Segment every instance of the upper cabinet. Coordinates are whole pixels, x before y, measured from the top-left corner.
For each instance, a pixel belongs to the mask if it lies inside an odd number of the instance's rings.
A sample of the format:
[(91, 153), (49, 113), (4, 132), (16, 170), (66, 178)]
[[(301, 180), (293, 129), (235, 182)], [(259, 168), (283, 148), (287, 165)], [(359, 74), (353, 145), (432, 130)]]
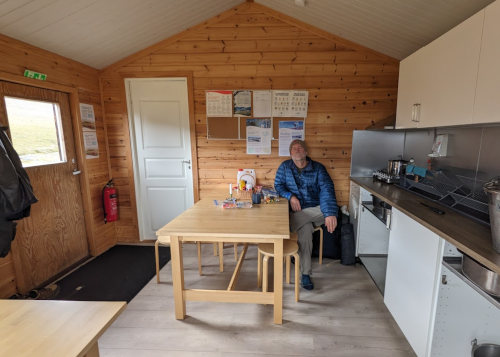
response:
[(488, 6), (485, 10), (485, 16), (479, 66), (473, 123), (483, 123), (500, 122), (500, 24), (500, 1), (496, 1)]
[(472, 123), (475, 93), (485, 10), (482, 10), (423, 48), (401, 61), (398, 94), (396, 128), (418, 128), (468, 124)]

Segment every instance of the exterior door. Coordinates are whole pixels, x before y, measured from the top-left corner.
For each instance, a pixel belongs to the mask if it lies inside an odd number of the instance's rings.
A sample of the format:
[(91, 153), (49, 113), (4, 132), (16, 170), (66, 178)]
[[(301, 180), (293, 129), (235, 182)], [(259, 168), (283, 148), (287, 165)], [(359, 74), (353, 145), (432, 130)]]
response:
[(79, 177), (73, 175), (76, 159), (68, 94), (60, 92), (0, 81), (0, 99), (3, 109), (0, 114), (6, 117), (1, 121), (8, 123), (10, 135), (15, 149), (18, 153), (29, 176), (38, 202), (32, 205), (30, 216), (18, 221), (18, 230), (12, 248), (18, 290), (23, 293), (46, 282), (62, 271), (88, 256), (88, 246), (85, 227)]
[(188, 95), (187, 82), (186, 78), (154, 78), (150, 79), (126, 79), (131, 141), (133, 148), (134, 173), (140, 237), (141, 240), (150, 239), (156, 239), (156, 231), (192, 205), (194, 203), (190, 137)]

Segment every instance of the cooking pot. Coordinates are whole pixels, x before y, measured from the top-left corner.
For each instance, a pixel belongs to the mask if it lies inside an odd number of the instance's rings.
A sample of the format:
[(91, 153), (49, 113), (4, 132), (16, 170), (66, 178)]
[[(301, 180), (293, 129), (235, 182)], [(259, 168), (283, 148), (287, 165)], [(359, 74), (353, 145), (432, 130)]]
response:
[(404, 174), (408, 161), (404, 160), (388, 160), (388, 164), (387, 169), (388, 174), (394, 176), (399, 176)]
[(498, 253), (500, 253), (500, 177), (496, 177), (486, 183), (483, 187), (485, 192), (488, 196), (489, 200), (489, 213), (491, 229), (491, 234), (493, 246), (494, 250)]
[(500, 298), (500, 275), (492, 271), (472, 258), (465, 254), (463, 254), (462, 259), (462, 270), (465, 276), (476, 285), (484, 291), (489, 294)]
[(472, 340), (472, 347), (471, 356), (474, 357), (499, 357), (500, 355), (500, 345), (486, 343), (477, 345), (477, 339)]

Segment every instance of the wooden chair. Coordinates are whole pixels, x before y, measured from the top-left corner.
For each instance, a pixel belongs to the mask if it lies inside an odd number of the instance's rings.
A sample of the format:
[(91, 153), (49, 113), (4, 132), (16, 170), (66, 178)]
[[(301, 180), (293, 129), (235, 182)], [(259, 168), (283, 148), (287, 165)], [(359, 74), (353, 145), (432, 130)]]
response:
[[(159, 244), (165, 245), (169, 245), (171, 243), (166, 241), (161, 242), (157, 239), (155, 243), (155, 261), (156, 271), (157, 283), (161, 282), (160, 281), (159, 274)], [(198, 265), (199, 275), (202, 275), (201, 249), (201, 242), (196, 242), (197, 246)], [(220, 272), (223, 272), (223, 243), (219, 243), (219, 268)], [(238, 258), (237, 247), (237, 242), (234, 245), (235, 260), (239, 259)], [(214, 256), (218, 255), (217, 254), (217, 243), (213, 243), (214, 245)]]
[(321, 226), (319, 226), (314, 229), (313, 233), (317, 231), (321, 232), (320, 233), (320, 239), (319, 237), (320, 242), (318, 255), (319, 257), (319, 264), (322, 264), (323, 252), (323, 227)]
[[(283, 242), (283, 254), (286, 264), (285, 270), (286, 272), (286, 280), (287, 284), (290, 284), (290, 257), (293, 256), (295, 260), (295, 301), (299, 301), (299, 287), (300, 283), (299, 276), (299, 267), (300, 261), (298, 253), (297, 234), (292, 232), (290, 239)], [(267, 291), (268, 283), (268, 261), (270, 257), (274, 257), (274, 245), (269, 243), (258, 244), (258, 287), (262, 286), (263, 293)]]

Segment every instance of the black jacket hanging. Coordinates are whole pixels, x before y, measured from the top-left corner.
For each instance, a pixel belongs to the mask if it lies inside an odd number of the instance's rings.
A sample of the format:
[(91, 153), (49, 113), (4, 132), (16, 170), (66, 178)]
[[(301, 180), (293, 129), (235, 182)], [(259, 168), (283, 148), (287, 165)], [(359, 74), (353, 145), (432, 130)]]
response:
[(22, 165), (20, 158), (14, 149), (5, 131), (0, 130), (0, 257), (6, 256), (10, 249), (11, 242), (14, 238), (16, 230), (14, 220), (20, 219), (29, 216), (31, 204), (37, 202), (28, 176)]

